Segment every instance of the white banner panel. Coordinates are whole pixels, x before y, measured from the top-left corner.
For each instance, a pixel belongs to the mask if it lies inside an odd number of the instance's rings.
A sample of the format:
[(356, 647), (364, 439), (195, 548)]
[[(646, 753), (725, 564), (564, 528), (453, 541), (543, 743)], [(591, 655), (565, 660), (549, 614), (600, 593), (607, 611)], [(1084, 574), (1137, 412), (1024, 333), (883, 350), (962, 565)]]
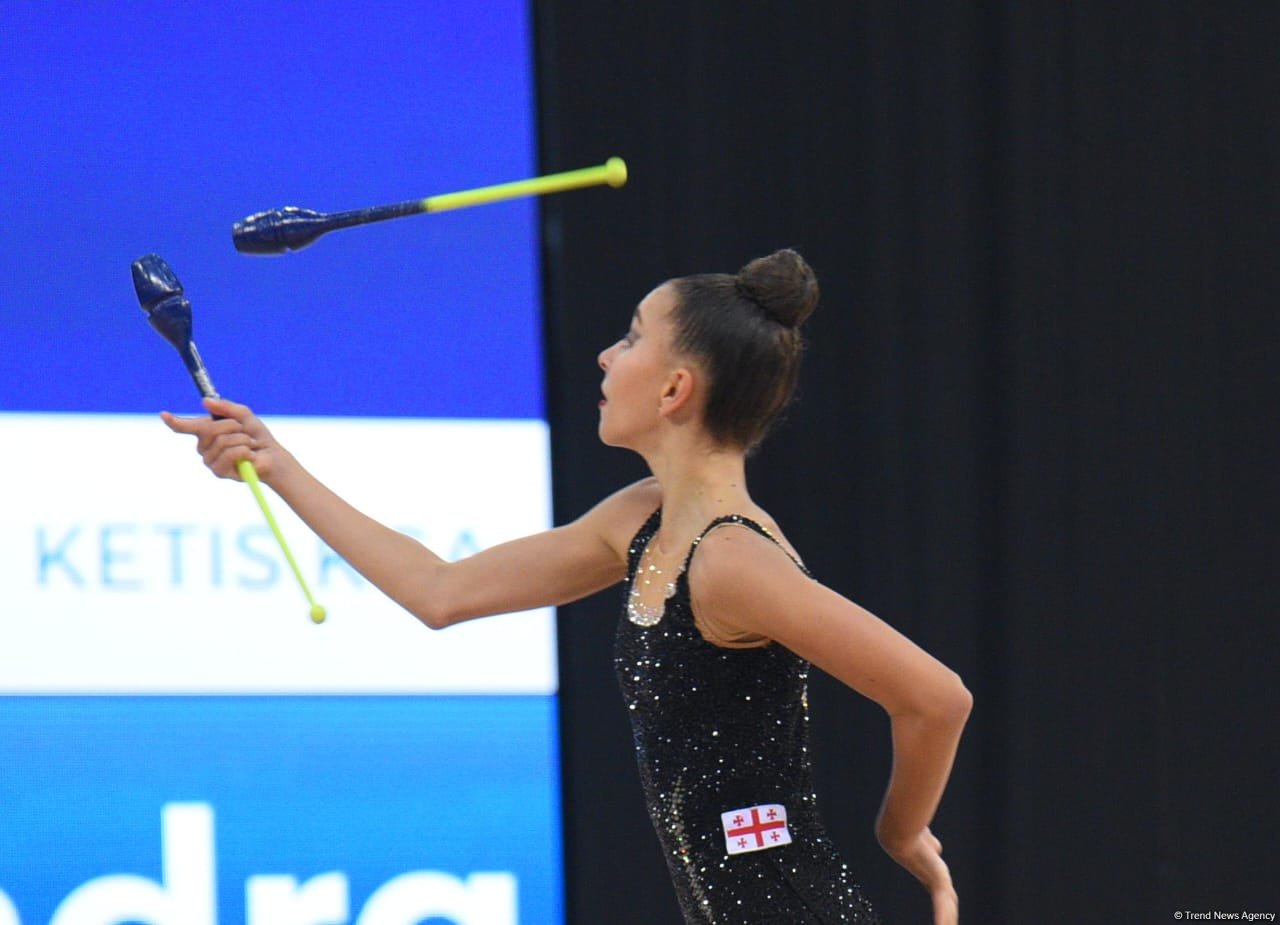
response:
[[(0, 413), (0, 693), (239, 693), (553, 693), (557, 686), (552, 610), (488, 618), (433, 633), (382, 595), (308, 530), (268, 488), (266, 494), (305, 576), (330, 618), (319, 627), (310, 622), (306, 602), (246, 485), (212, 478), (194, 452), (194, 439), (171, 434), (157, 416)], [(276, 435), (313, 473), (362, 510), (452, 559), (550, 526), (548, 433), (542, 421), (280, 418), (267, 421)]]

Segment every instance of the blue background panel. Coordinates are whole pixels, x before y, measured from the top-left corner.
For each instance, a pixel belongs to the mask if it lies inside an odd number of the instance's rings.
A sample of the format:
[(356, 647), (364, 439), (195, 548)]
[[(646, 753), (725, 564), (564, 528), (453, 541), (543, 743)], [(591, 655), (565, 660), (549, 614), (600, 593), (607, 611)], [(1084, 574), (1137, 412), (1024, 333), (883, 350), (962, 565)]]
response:
[(231, 224), (251, 213), (291, 205), (336, 212), (524, 178), (534, 173), (534, 96), (528, 9), (524, 3), (383, 2), (361, 6), (264, 2), (247, 5), (6, 3), (0, 9), (0, 279), (0, 410), (145, 412), (196, 405), (195, 391), (172, 348), (147, 328), (132, 288), (128, 266), (144, 253), (157, 252), (174, 268), (194, 306), (195, 337), (219, 391), (273, 414), (539, 418), (542, 414), (536, 203), (524, 200), (334, 232), (301, 253), (274, 257), (241, 256), (231, 245)]
[(219, 923), (245, 922), (245, 883), (252, 875), (287, 874), (301, 881), (336, 870), (348, 878), (352, 921), (377, 887), (405, 872), (430, 869), (463, 878), (474, 872), (509, 871), (517, 878), (520, 922), (560, 922), (558, 761), (554, 697), (493, 697), (394, 698), (0, 698), (0, 887), (13, 901), (24, 924), (46, 922), (62, 899), (80, 884), (104, 875), (126, 872), (160, 880), (161, 809), (166, 803), (205, 802), (214, 809)]

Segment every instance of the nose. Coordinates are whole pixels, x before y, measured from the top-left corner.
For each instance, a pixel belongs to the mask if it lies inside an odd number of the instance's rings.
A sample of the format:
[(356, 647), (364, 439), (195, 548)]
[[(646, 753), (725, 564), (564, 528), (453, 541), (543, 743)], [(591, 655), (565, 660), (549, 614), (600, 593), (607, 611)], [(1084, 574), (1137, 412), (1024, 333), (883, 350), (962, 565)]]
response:
[(607, 372), (613, 353), (618, 345), (616, 341), (615, 343), (601, 351), (598, 355), (597, 361), (599, 366), (603, 371)]

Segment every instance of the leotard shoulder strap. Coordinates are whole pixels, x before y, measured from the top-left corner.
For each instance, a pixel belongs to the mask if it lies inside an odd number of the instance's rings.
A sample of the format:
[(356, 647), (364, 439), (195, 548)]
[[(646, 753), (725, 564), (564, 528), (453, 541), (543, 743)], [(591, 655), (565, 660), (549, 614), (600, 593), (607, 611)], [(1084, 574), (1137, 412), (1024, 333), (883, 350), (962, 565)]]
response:
[(787, 555), (806, 576), (811, 576), (805, 565), (765, 527), (754, 520), (738, 514), (731, 514), (719, 517), (712, 521), (693, 541), (684, 563), (683, 572), (687, 573), (690, 564), (695, 551), (705, 537), (714, 530), (727, 525), (739, 525), (751, 529), (772, 542)]

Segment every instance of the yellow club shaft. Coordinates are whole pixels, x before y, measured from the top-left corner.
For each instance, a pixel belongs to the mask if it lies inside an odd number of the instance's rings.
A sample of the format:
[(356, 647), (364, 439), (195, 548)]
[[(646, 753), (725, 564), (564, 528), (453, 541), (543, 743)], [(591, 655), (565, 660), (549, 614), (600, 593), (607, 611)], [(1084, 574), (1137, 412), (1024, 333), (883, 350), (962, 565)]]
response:
[(601, 165), (517, 181), (433, 196), (420, 201), (424, 212), (433, 213), (515, 198), (550, 194), (575, 189), (606, 184), (615, 188), (623, 186), (627, 179), (626, 163), (620, 157), (612, 157)]
[(306, 582), (263, 493), (258, 475), (251, 462), (246, 459), (237, 462), (237, 472), (248, 485), (281, 549), (310, 606), (310, 616), (314, 623), (322, 623), (326, 616), (324, 608), (316, 602)]

